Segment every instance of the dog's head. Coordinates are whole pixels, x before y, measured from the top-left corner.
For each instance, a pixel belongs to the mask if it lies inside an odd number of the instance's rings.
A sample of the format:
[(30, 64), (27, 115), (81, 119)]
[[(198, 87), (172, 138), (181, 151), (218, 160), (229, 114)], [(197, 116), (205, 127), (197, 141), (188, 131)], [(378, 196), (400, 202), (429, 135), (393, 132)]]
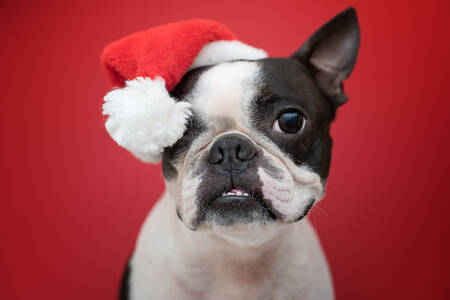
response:
[(163, 156), (163, 171), (169, 193), (176, 199), (178, 216), (188, 228), (219, 231), (261, 230), (298, 221), (305, 217), (311, 208), (323, 195), (330, 165), (332, 140), (329, 134), (330, 123), (334, 120), (337, 107), (347, 101), (343, 91), (342, 81), (348, 77), (354, 66), (359, 46), (359, 29), (355, 11), (347, 10), (333, 19), (316, 32), (295, 54), (288, 58), (271, 58), (253, 61), (236, 61), (190, 70), (172, 92), (174, 98), (191, 103), (193, 113), (183, 137), (173, 146), (165, 149)]

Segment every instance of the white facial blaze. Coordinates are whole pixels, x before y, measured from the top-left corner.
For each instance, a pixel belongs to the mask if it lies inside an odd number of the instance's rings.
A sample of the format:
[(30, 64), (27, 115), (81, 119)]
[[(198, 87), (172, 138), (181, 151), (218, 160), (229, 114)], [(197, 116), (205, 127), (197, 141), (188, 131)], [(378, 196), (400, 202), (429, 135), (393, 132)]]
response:
[(257, 89), (256, 81), (259, 73), (259, 66), (254, 62), (241, 61), (241, 62), (224, 63), (213, 67), (201, 75), (193, 91), (188, 97), (190, 102), (194, 105), (194, 109), (199, 112), (206, 123), (211, 123), (222, 117), (231, 118), (238, 126), (244, 124), (244, 111)]
[[(253, 95), (256, 91), (256, 81), (259, 71), (257, 63), (244, 61), (242, 62), (224, 63), (217, 65), (206, 71), (201, 75), (194, 88), (187, 96), (185, 100), (189, 102), (194, 106), (193, 110), (196, 111), (207, 125), (209, 131), (198, 138), (201, 142), (195, 141), (185, 157), (193, 160), (195, 155), (191, 155), (209, 139), (210, 146), (215, 138), (211, 128), (215, 128), (215, 125), (218, 119), (223, 118), (231, 119), (237, 126), (243, 126), (244, 121), (244, 109), (251, 100)], [(178, 205), (184, 222), (189, 226), (193, 226), (193, 223), (198, 213), (197, 191), (201, 183), (201, 176), (196, 177), (192, 177), (187, 169), (187, 174), (182, 175), (181, 203)], [(190, 165), (187, 161), (184, 165)]]

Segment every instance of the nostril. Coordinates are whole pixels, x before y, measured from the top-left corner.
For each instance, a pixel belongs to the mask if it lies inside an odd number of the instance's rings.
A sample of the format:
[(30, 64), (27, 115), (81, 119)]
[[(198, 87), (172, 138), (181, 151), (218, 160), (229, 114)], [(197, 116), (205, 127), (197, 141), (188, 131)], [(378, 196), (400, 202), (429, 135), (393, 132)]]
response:
[(210, 152), (209, 154), (208, 161), (212, 164), (217, 164), (221, 162), (222, 162), (223, 158), (224, 158), (223, 149), (219, 147), (213, 147)]
[(251, 147), (242, 147), (239, 145), (237, 149), (237, 158), (242, 161), (247, 161), (252, 159), (255, 155), (255, 153)]

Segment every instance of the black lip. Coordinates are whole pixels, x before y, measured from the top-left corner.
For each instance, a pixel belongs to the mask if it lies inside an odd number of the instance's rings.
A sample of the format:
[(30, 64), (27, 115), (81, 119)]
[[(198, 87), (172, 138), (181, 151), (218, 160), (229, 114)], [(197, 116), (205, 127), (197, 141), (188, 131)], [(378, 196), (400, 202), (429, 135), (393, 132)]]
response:
[(221, 196), (214, 199), (213, 202), (215, 204), (230, 204), (235, 203), (237, 204), (249, 201), (253, 201), (253, 197), (247, 196), (233, 196), (227, 195), (229, 196)]

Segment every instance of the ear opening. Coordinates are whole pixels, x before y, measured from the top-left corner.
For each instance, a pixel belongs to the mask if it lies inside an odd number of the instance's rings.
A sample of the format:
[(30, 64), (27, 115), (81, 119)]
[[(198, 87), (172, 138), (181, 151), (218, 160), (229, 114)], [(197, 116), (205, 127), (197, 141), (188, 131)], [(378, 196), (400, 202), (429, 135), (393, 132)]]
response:
[(299, 60), (306, 65), (313, 71), (315, 78), (317, 84), (324, 94), (337, 106), (344, 104), (348, 97), (344, 94), (342, 82), (351, 74), (357, 58), (360, 41), (360, 31), (357, 17), (355, 9), (351, 7), (336, 16), (324, 25), (310, 37), (296, 53), (291, 58)]

